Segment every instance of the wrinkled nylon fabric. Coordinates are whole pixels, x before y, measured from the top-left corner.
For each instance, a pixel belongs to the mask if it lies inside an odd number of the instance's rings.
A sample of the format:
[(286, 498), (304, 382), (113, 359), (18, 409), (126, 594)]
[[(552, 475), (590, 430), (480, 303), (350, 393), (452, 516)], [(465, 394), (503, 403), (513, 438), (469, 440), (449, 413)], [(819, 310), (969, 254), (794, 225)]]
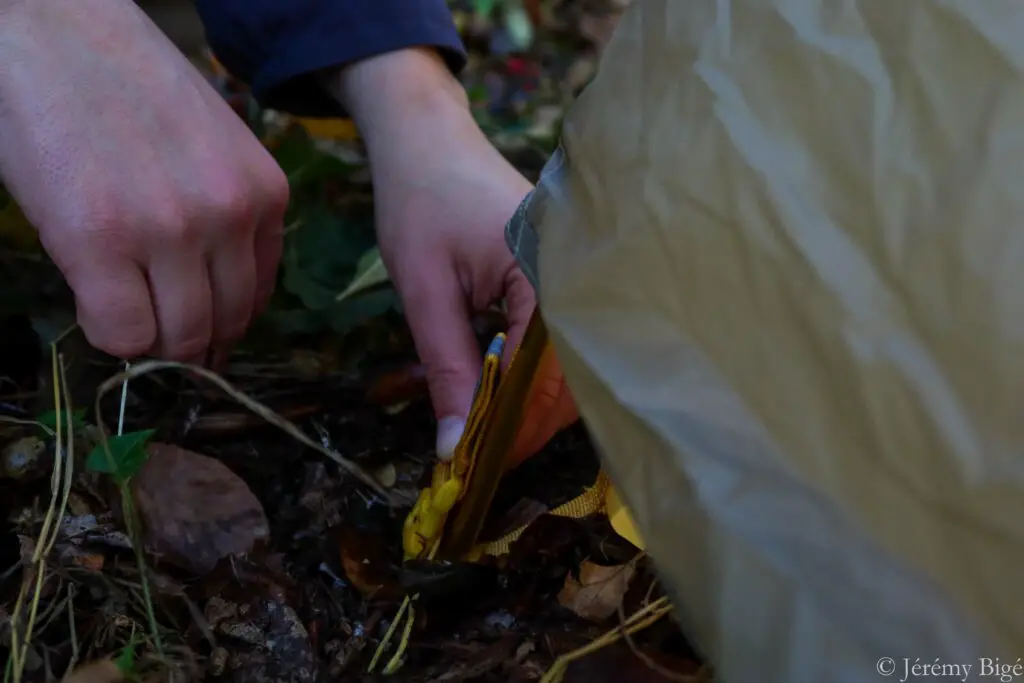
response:
[(562, 129), (562, 147), (508, 228), (507, 239), (539, 291), (540, 306), (579, 409), (677, 604), (680, 620), (726, 681), (875, 681), (879, 658), (892, 657), (901, 675), (904, 658), (978, 665), (981, 657), (1016, 661), (1024, 640), (1024, 585), (1018, 577), (1024, 554), (1024, 230), (1024, 4), (930, 0), (634, 0), (602, 57), (598, 74), (572, 108)]

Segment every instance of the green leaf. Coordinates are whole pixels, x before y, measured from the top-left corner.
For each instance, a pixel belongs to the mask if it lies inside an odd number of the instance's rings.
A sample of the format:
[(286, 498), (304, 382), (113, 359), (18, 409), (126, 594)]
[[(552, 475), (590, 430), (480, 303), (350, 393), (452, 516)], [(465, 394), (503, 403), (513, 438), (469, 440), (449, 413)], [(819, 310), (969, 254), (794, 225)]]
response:
[(112, 475), (118, 482), (124, 482), (136, 473), (149, 456), (144, 447), (156, 430), (142, 430), (108, 438), (111, 458), (108, 458), (102, 443), (98, 444), (89, 455), (86, 460), (86, 466), (88, 470)]
[(381, 289), (369, 290), (355, 297), (342, 302), (324, 312), (327, 322), (333, 330), (339, 334), (344, 334), (356, 327), (398, 306), (397, 292), (391, 287)]
[(345, 178), (355, 167), (330, 154), (319, 149), (312, 138), (302, 128), (297, 128), (278, 141), (272, 152), (273, 156), (287, 176), (290, 188), (294, 191), (299, 188), (327, 179)]
[[(57, 414), (55, 410), (50, 410), (37, 417), (37, 422), (50, 429), (55, 431), (57, 428)], [(80, 429), (86, 426), (84, 418), (87, 409), (80, 409), (72, 412), (72, 427), (75, 429)], [(67, 423), (66, 413), (62, 411), (60, 418), (61, 422), (61, 428), (65, 430)]]
[(359, 259), (354, 276), (346, 289), (336, 296), (336, 300), (340, 302), (349, 299), (355, 295), (382, 284), (388, 282), (388, 273), (380, 255), (379, 247), (375, 246), (370, 249)]
[(137, 643), (136, 636), (133, 632), (129, 642), (123, 649), (114, 662), (120, 672), (129, 677), (135, 671), (135, 652)]
[(298, 227), (286, 236), (283, 260), (284, 277), (282, 283), (285, 290), (297, 297), (305, 307), (316, 310), (323, 310), (335, 306), (338, 293), (346, 289), (356, 274), (360, 258), (376, 244), (372, 221), (341, 216), (327, 204), (315, 203), (303, 208)]

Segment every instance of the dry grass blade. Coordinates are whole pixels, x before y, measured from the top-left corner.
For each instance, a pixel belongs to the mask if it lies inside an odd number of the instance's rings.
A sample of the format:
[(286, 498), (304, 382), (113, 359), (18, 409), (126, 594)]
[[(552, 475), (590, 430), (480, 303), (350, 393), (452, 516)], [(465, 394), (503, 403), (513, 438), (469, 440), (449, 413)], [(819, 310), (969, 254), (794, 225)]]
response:
[[(22, 579), (14, 611), (11, 616), (11, 645), (8, 664), (5, 671), (5, 682), (11, 679), (18, 683), (22, 680), (28, 651), (39, 614), (39, 607), (46, 571), (45, 560), (56, 543), (59, 533), (59, 522), (64, 516), (72, 486), (74, 456), (73, 421), (62, 356), (58, 352), (55, 345), (51, 345), (52, 357), (51, 364), (55, 411), (57, 416), (55, 434), (55, 455), (51, 483), (51, 495), (49, 505), (30, 562), (30, 567), (34, 580)], [(66, 418), (66, 435), (63, 423), (62, 417)], [(32, 596), (27, 594), (31, 584)]]
[(4, 423), (38, 427), (46, 432), (50, 436), (55, 436), (55, 431), (45, 424), (36, 420), (12, 417), (13, 416), (0, 415), (0, 423)]
[(349, 473), (355, 476), (389, 504), (398, 505), (398, 501), (377, 482), (375, 478), (357, 465), (336, 452), (330, 450), (308, 437), (294, 424), (259, 402), (239, 390), (215, 373), (199, 366), (169, 361), (147, 361), (137, 364), (106, 380), (98, 389), (96, 400), (96, 411), (100, 434), (106, 449), (106, 429), (100, 416), (99, 404), (103, 396), (112, 389), (131, 379), (162, 370), (175, 370), (193, 373), (213, 383), (235, 400), (265, 420), (283, 431), (302, 444), (328, 457)]
[(627, 621), (621, 601), (618, 606), (619, 625), (623, 638), (633, 654), (649, 668), (668, 680), (673, 680), (679, 683), (701, 683), (705, 680), (703, 667), (697, 675), (689, 675), (669, 670), (656, 662), (637, 646), (630, 631), (625, 626)]

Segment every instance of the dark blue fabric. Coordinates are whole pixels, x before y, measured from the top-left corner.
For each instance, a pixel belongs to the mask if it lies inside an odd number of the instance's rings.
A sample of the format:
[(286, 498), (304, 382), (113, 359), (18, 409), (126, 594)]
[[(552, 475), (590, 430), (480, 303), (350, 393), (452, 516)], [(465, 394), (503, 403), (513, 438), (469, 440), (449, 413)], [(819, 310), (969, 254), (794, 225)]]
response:
[(264, 106), (302, 116), (337, 116), (343, 113), (339, 104), (317, 85), (314, 74), (321, 69), (338, 66), (371, 56), (408, 47), (425, 46), (437, 48), (453, 71), (460, 71), (465, 61), (464, 49), (445, 0), (196, 0), (196, 5), (206, 29), (207, 40), (218, 59), (232, 74), (250, 85), (257, 100)]

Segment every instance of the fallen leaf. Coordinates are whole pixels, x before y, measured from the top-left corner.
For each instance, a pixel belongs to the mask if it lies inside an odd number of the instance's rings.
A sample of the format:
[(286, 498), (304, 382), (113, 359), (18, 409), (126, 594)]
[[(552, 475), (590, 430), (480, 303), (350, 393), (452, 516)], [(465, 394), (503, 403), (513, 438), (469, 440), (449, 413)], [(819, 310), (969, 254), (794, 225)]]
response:
[(426, 375), (424, 365), (417, 363), (411, 363), (401, 367), (382, 373), (375, 377), (369, 385), (366, 396), (368, 402), (385, 407), (407, 403), (412, 399), (427, 395)]
[(115, 662), (108, 659), (104, 659), (82, 664), (69, 674), (65, 680), (69, 683), (118, 683), (124, 679), (124, 675)]
[(348, 523), (336, 530), (342, 570), (349, 583), (365, 596), (372, 596), (378, 599), (395, 599), (403, 593), (390, 570), (387, 548), (379, 535), (362, 533)]
[(168, 444), (153, 443), (148, 446), (149, 458), (130, 481), (135, 503), (143, 523), (146, 547), (170, 563), (198, 574), (209, 573), (224, 556), (250, 552), (256, 543), (269, 538), (269, 524), (261, 504), (243, 480), (218, 460)]
[(617, 612), (635, 572), (634, 562), (621, 565), (607, 566), (598, 565), (585, 560), (580, 567), (578, 580), (571, 575), (567, 577), (564, 585), (558, 596), (559, 603), (585, 619), (596, 622), (602, 622)]
[(80, 551), (75, 552), (69, 550), (67, 554), (73, 564), (89, 571), (97, 573), (101, 572), (105, 564), (105, 556), (99, 553), (95, 553)]

